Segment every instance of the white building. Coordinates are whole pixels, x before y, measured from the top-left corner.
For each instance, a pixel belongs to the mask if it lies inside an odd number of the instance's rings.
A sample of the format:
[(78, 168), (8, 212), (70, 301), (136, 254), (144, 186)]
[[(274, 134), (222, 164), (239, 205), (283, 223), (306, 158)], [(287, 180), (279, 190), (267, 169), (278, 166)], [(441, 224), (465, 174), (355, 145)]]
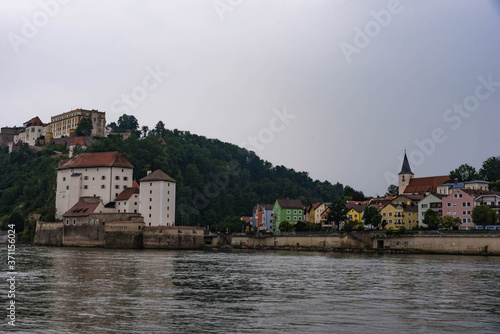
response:
[(63, 214), (79, 201), (81, 197), (100, 197), (105, 205), (112, 201), (125, 189), (133, 186), (133, 166), (119, 152), (102, 152), (100, 153), (83, 153), (73, 158), (57, 168), (56, 217), (61, 220)]
[(48, 129), (49, 125), (42, 122), (38, 116), (28, 121), (23, 124), (24, 130), (15, 137), (14, 142), (20, 141), (27, 144), (31, 146), (35, 146), (37, 140), (41, 137), (45, 137)]
[(175, 207), (176, 181), (162, 171), (158, 169), (139, 180), (140, 184), (140, 213), (144, 216), (145, 226), (175, 226)]

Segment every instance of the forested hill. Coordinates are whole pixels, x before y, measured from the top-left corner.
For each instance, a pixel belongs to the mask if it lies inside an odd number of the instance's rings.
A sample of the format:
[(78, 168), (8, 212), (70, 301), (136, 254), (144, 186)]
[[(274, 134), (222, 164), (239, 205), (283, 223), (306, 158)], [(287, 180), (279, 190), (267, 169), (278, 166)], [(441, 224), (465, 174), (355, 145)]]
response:
[[(341, 183), (334, 184), (313, 180), (304, 172), (299, 172), (261, 160), (255, 153), (231, 144), (181, 131), (164, 129), (139, 140), (135, 135), (123, 141), (118, 135), (96, 140), (86, 152), (119, 151), (134, 165), (134, 178), (138, 180), (146, 175), (148, 170), (161, 169), (177, 180), (177, 203), (176, 224), (181, 225), (208, 225), (213, 226), (228, 217), (250, 216), (256, 203), (272, 203), (279, 198), (300, 199), (305, 206), (320, 201), (331, 201), (342, 197), (344, 189)], [(57, 159), (50, 156), (53, 152), (47, 150), (37, 153), (24, 148), (9, 155), (5, 149), (0, 150), (0, 216), (12, 213), (17, 208), (25, 214), (54, 204), (54, 194)]]

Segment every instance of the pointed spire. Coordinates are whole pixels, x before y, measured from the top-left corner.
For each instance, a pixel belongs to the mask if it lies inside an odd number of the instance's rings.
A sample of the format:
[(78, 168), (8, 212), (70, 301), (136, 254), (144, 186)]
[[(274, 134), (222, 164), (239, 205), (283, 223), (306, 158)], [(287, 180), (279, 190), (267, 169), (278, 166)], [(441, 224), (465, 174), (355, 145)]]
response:
[(411, 170), (409, 162), (407, 156), (406, 151), (406, 147), (405, 149), (405, 153), (402, 168), (399, 174), (399, 175), (404, 174), (409, 174), (414, 175), (412, 171)]

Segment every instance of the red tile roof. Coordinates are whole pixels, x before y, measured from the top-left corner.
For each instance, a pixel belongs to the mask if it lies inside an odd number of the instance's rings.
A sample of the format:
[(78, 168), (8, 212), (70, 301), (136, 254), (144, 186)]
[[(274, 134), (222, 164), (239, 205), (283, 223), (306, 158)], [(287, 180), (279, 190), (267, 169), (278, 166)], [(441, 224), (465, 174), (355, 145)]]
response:
[(25, 126), (23, 127), (38, 126), (45, 126), (48, 124), (43, 123), (39, 118), (37, 115), (36, 117), (35, 117), (28, 121), (23, 124)]
[(426, 192), (433, 193), (437, 192), (437, 186), (446, 183), (451, 178), (448, 176), (436, 176), (432, 177), (412, 178), (409, 183), (407, 187), (405, 188), (404, 193), (421, 193)]
[(139, 180), (139, 182), (148, 181), (160, 181), (177, 182), (173, 178), (168, 175), (161, 170), (159, 169), (158, 169), (153, 172), (149, 174), (143, 178)]
[(58, 170), (74, 168), (108, 167), (133, 168), (133, 165), (124, 158), (119, 152), (114, 151), (112, 152), (86, 153), (80, 154), (74, 157), (70, 160), (57, 168)]
[(100, 197), (82, 197), (77, 203), (64, 214), (62, 216), (66, 217), (87, 216), (93, 213), (100, 203), (101, 200)]
[(140, 187), (136, 180), (134, 178), (132, 187), (139, 189), (140, 189)]
[(128, 200), (135, 194), (139, 194), (139, 189), (134, 187), (131, 187), (124, 189), (115, 199), (114, 201), (127, 200)]

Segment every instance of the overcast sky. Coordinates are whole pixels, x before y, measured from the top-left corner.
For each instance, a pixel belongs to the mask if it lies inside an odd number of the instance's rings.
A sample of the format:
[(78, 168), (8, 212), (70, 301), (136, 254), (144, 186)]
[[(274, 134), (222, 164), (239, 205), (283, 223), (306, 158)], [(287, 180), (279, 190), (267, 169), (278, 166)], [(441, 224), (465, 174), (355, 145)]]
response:
[(142, 126), (154, 127), (161, 119), (168, 129), (178, 129), (243, 146), (272, 163), (308, 172), (312, 178), (350, 185), (368, 195), (383, 194), (400, 169), (403, 152), (406, 147), (415, 177), (444, 175), (464, 162), (478, 168), (486, 158), (500, 155), (500, 1), (474, 0), (402, 1), (227, 0), (113, 1), (41, 0), (33, 1), (3, 0), (0, 5), (0, 126), (18, 126), (36, 115), (48, 123), (51, 116), (77, 108), (96, 109), (106, 112), (107, 122), (116, 121), (124, 113), (134, 115)]

